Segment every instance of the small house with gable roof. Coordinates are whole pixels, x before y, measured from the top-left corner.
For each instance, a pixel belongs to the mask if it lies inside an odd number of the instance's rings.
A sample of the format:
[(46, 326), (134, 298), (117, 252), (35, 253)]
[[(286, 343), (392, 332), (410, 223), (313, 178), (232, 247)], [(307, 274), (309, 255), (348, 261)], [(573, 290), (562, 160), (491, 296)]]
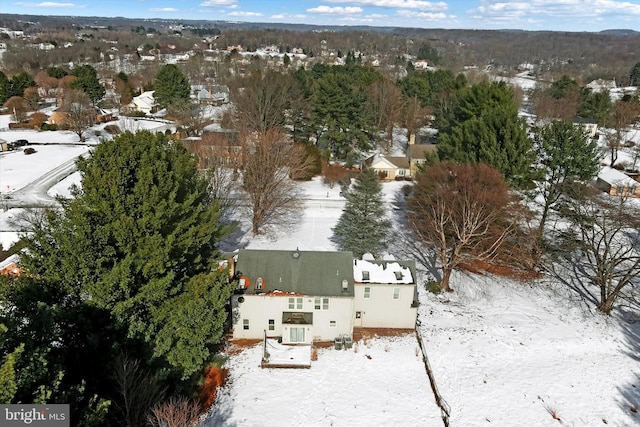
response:
[(605, 165), (597, 175), (597, 180), (596, 184), (597, 188), (612, 196), (627, 197), (640, 197), (640, 184), (623, 172)]

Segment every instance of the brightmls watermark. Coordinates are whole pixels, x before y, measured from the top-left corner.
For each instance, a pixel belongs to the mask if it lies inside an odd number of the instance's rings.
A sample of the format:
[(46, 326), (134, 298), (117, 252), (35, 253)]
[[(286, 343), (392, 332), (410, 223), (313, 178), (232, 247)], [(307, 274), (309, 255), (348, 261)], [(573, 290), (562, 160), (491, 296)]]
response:
[(70, 427), (70, 405), (66, 404), (4, 404), (0, 406), (0, 426), (17, 426), (32, 425), (40, 427)]

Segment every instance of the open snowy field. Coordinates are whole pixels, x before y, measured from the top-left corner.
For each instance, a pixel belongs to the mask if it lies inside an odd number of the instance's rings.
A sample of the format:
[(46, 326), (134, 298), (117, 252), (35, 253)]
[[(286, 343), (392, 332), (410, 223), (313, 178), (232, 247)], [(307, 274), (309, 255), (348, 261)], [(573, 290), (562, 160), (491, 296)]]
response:
[[(601, 315), (566, 288), (545, 279), (524, 284), (495, 277), (456, 273), (452, 282), (454, 293), (436, 296), (424, 290), (425, 274), (420, 278), (419, 331), (424, 340), (440, 393), (451, 406), (451, 426), (593, 426), (602, 425), (631, 426), (640, 425), (640, 417), (636, 412), (640, 403), (640, 323), (637, 314)], [(423, 426), (443, 425), (427, 378), (416, 338), (410, 335), (402, 338), (382, 338), (356, 343), (357, 350), (320, 349), (309, 370), (260, 369), (261, 345), (247, 349), (229, 359), (227, 366), (230, 370), (229, 383), (221, 392), (206, 426)], [(289, 249), (304, 236), (331, 236), (331, 228), (338, 220), (317, 209), (307, 211), (300, 224), (280, 239), (257, 239), (249, 242), (249, 248)], [(334, 247), (320, 240), (318, 246), (304, 248), (323, 250)], [(385, 189), (388, 199), (396, 189), (393, 183)], [(320, 222), (327, 228), (319, 230)]]

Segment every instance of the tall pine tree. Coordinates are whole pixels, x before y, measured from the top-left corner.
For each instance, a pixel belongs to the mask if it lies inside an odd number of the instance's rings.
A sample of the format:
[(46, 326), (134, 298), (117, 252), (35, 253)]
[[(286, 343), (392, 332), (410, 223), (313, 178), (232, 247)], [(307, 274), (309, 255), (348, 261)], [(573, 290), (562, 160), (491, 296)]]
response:
[(162, 107), (168, 107), (175, 104), (178, 105), (189, 101), (190, 89), (190, 84), (188, 79), (177, 65), (173, 64), (166, 64), (156, 73), (154, 83), (154, 96), (156, 103)]
[(35, 225), (33, 234), (27, 238), (29, 252), (22, 258), (28, 272), (61, 289), (73, 300), (88, 303), (111, 314), (117, 323), (125, 328), (129, 337), (147, 343), (153, 359), (165, 360), (183, 375), (189, 375), (200, 370), (210, 355), (211, 347), (221, 339), (226, 315), (224, 306), (231, 292), (225, 273), (218, 271), (216, 258), (218, 254), (216, 244), (229, 230), (219, 221), (221, 213), (218, 202), (210, 197), (207, 181), (197, 172), (195, 161), (182, 145), (170, 142), (164, 135), (144, 131), (135, 134), (128, 132), (97, 146), (90, 158), (80, 160), (77, 165), (82, 175), (82, 188), (74, 191), (74, 199), (64, 202), (61, 215), (51, 211), (48, 221)]
[(375, 172), (371, 169), (366, 169), (356, 177), (353, 188), (345, 192), (346, 203), (345, 208), (336, 226), (333, 230), (335, 240), (341, 249), (352, 251), (356, 257), (360, 258), (363, 254), (368, 253), (378, 256), (385, 245), (385, 241), (391, 227), (391, 223), (386, 217), (386, 212), (382, 195), (382, 186), (378, 181)]
[(535, 159), (535, 154), (532, 148), (533, 143), (528, 136), (525, 121), (518, 117), (518, 109), (513, 92), (504, 82), (483, 82), (472, 86), (460, 95), (451, 110), (442, 112), (438, 118), (439, 138), (438, 155), (441, 160), (462, 163), (485, 163), (500, 171), (505, 179), (512, 184), (524, 187), (530, 183), (532, 176), (532, 165)]

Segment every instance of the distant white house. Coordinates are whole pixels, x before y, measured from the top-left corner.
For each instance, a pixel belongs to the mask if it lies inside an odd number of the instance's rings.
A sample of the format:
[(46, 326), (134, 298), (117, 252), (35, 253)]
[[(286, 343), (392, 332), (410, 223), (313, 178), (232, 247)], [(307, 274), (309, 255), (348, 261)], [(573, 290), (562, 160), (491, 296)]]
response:
[(154, 96), (154, 91), (146, 91), (133, 98), (130, 104), (128, 105), (129, 109), (142, 112), (146, 114), (150, 114), (156, 107)]
[(572, 120), (574, 125), (582, 128), (586, 136), (593, 138), (596, 136), (598, 129), (598, 125), (596, 121), (592, 119), (586, 118), (577, 117)]
[(228, 103), (229, 101), (229, 90), (227, 86), (221, 85), (214, 85), (197, 90), (196, 96), (197, 100), (201, 103), (214, 104), (218, 105)]
[(605, 90), (611, 91), (617, 88), (615, 80), (596, 79), (587, 84), (586, 87), (590, 89), (594, 92), (601, 92)]
[(596, 184), (598, 188), (612, 196), (627, 197), (640, 197), (640, 183), (630, 177), (623, 172), (605, 165), (597, 175), (597, 182)]
[(238, 290), (232, 298), (231, 319), (234, 339), (245, 339), (278, 338), (283, 344), (310, 344), (315, 341), (332, 341), (338, 337), (352, 336), (355, 328), (379, 328), (414, 329), (417, 316), (416, 270), (414, 261), (379, 261), (355, 260), (349, 251), (329, 252), (289, 250), (239, 250), (228, 263), (232, 276), (238, 281)]

